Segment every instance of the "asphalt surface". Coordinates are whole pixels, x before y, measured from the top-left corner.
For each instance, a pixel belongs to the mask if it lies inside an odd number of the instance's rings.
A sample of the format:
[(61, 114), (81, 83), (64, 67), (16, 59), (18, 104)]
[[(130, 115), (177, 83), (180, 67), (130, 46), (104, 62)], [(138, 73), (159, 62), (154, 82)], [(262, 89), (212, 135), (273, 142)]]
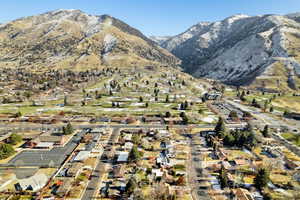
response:
[[(190, 127), (197, 128), (214, 128), (216, 124), (200, 124), (180, 125), (159, 125), (149, 124), (137, 125), (119, 124), (113, 125), (101, 124), (97, 124), (79, 125), (73, 124), (72, 126), (76, 129), (98, 128), (104, 127), (105, 128), (133, 128), (150, 129), (154, 129), (165, 128), (168, 126), (174, 128), (182, 128), (182, 129)], [(50, 131), (57, 130), (61, 129), (63, 125), (47, 125), (37, 124), (33, 125), (23, 124), (12, 125), (0, 124), (0, 128), (5, 126), (7, 131), (28, 131), (32, 130), (41, 131)], [(237, 128), (242, 126), (238, 124), (230, 124), (229, 123), (228, 128)]]
[[(190, 151), (189, 167), (188, 178), (191, 190), (191, 193), (194, 200), (210, 200), (208, 193), (207, 195), (207, 190), (200, 189), (199, 186), (198, 177), (200, 176), (204, 176), (204, 170), (202, 167), (202, 158), (201, 153), (198, 149), (203, 146), (197, 144), (197, 142), (200, 142), (200, 134), (195, 134), (197, 135), (193, 135), (192, 139), (190, 141), (191, 153)], [(199, 172), (202, 171), (202, 173)]]
[[(105, 163), (101, 161), (99, 156), (99, 160), (97, 164), (97, 165), (92, 174), (91, 180), (89, 182), (84, 194), (83, 195), (81, 199), (84, 200), (88, 200), (96, 198), (97, 194), (99, 191), (99, 186), (101, 182), (102, 176), (103, 178), (104, 173), (106, 173), (106, 163)], [(114, 145), (115, 140), (118, 136), (120, 132), (119, 129), (120, 128), (114, 128), (112, 133), (109, 139), (108, 145), (107, 146), (109, 147)], [(107, 152), (111, 150), (104, 150), (103, 154), (107, 153)]]
[[(249, 112), (255, 117), (260, 120), (263, 125), (267, 124), (271, 127), (279, 127), (277, 128), (283, 127), (287, 127), (292, 130), (295, 129), (300, 129), (300, 122), (298, 121), (286, 119), (286, 121), (280, 120), (270, 116), (270, 115), (267, 114), (260, 111), (259, 109), (252, 107), (245, 106), (233, 101), (227, 100), (228, 103), (233, 105), (233, 106), (237, 107), (242, 110)], [(294, 125), (287, 123), (289, 121), (294, 123)]]
[(83, 129), (81, 132), (77, 133), (78, 135), (73, 137), (64, 147), (54, 147), (53, 149), (49, 150), (28, 150), (21, 152), (18, 154), (7, 163), (9, 164), (1, 165), (0, 166), (26, 166), (39, 167), (51, 165), (49, 166), (54, 167), (59, 167), (63, 162), (66, 158), (67, 156), (71, 154), (77, 145), (81, 137), (85, 132)]

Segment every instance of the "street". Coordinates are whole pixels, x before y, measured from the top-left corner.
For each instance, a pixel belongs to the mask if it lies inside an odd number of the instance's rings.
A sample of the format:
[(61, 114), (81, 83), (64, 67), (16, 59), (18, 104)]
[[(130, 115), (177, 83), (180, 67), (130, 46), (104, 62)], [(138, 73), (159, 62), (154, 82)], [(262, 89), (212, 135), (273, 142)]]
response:
[[(93, 171), (91, 176), (91, 180), (90, 180), (86, 189), (82, 197), (82, 200), (89, 200), (95, 198), (96, 198), (97, 194), (98, 193), (100, 188), (99, 187), (103, 176), (106, 171), (108, 163), (104, 163), (101, 159), (101, 154), (98, 158), (98, 162), (96, 167)], [(114, 142), (113, 142), (120, 132), (119, 128), (114, 128), (111, 135), (107, 146), (105, 147), (109, 147), (114, 145)], [(102, 156), (110, 151), (109, 148), (106, 148), (103, 153)]]
[(267, 124), (271, 127), (287, 127), (291, 130), (298, 129), (300, 129), (300, 125), (299, 121), (291, 120), (290, 121), (291, 123), (292, 121), (294, 125), (289, 124), (288, 121), (290, 120), (286, 119), (287, 121), (288, 122), (281, 120), (274, 118), (276, 117), (271, 117), (271, 116), (265, 113), (264, 113), (258, 109), (253, 107), (249, 107), (244, 105), (242, 105), (236, 102), (228, 100), (226, 100), (228, 103), (244, 111), (250, 112), (251, 114), (259, 120), (264, 123), (263, 125)]
[(198, 149), (202, 147), (200, 136), (200, 134), (198, 133), (194, 135), (193, 134), (191, 139), (190, 140), (190, 152), (188, 168), (188, 180), (191, 190), (191, 194), (194, 200), (210, 200), (206, 190), (201, 189), (198, 181), (199, 177), (205, 176), (204, 170), (202, 167), (202, 158), (200, 149)]

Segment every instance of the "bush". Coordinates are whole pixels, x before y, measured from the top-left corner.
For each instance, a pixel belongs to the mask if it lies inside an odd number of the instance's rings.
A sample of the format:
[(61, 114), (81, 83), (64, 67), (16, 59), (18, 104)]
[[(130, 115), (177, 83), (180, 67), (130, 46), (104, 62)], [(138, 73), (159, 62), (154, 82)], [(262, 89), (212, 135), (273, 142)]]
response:
[(74, 130), (71, 124), (69, 122), (66, 127), (63, 127), (63, 135), (69, 135), (73, 133), (74, 131)]
[(15, 153), (15, 151), (13, 147), (11, 146), (13, 145), (7, 144), (2, 143), (1, 145), (0, 143), (0, 157), (1, 161), (3, 159), (5, 159), (9, 157)]
[(10, 135), (8, 142), (10, 144), (15, 145), (22, 141), (22, 136), (19, 135), (15, 133), (14, 133)]
[(229, 114), (229, 118), (234, 119), (238, 119), (238, 115), (236, 111), (231, 111)]

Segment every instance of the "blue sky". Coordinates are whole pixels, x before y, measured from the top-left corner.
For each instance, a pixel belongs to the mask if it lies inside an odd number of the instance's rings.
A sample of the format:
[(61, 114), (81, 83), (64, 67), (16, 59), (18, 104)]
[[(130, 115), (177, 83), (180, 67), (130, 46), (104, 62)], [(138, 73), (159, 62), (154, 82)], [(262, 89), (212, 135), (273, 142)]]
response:
[(48, 11), (58, 9), (79, 9), (90, 14), (108, 14), (122, 20), (132, 26), (140, 30), (147, 35), (174, 35), (182, 32), (192, 25), (202, 21), (213, 21), (220, 20), (232, 15), (241, 13), (250, 15), (267, 14), (283, 14), (296, 12), (300, 12), (300, 0), (2, 0), (0, 10), (0, 24), (20, 17), (34, 15)]

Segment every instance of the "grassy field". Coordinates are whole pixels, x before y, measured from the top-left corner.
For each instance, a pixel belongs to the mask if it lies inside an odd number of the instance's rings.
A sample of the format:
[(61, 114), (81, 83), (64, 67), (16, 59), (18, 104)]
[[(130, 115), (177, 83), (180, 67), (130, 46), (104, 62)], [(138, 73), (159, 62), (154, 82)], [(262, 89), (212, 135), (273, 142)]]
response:
[(300, 136), (292, 133), (286, 132), (288, 133), (282, 133), (281, 136), (287, 140), (292, 142), (293, 143), (298, 146), (300, 146)]

